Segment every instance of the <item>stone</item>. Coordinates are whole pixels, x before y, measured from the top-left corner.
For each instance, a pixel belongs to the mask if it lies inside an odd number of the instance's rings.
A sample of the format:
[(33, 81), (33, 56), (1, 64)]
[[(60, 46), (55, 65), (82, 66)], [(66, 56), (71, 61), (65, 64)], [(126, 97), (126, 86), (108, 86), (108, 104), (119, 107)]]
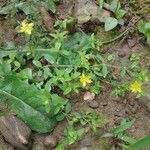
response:
[(107, 106), (109, 104), (107, 102), (103, 102), (102, 105), (103, 106)]
[(110, 16), (111, 15), (109, 11), (103, 9), (102, 14), (99, 13), (99, 7), (94, 1), (88, 0), (76, 0), (75, 3), (74, 12), (74, 16), (77, 20), (78, 24), (83, 24), (89, 22), (87, 21), (98, 22), (104, 22), (104, 18), (107, 16)]
[(51, 135), (47, 136), (45, 139), (45, 143), (44, 141), (45, 146), (52, 148), (55, 148), (57, 144), (57, 141), (55, 137)]
[(85, 93), (83, 97), (83, 100), (87, 102), (90, 102), (94, 100), (95, 98), (95, 94), (88, 91), (86, 92)]
[(12, 147), (14, 146), (12, 146), (5, 141), (2, 136), (1, 134), (0, 137), (0, 150), (16, 150)]
[(124, 57), (129, 58), (131, 54), (131, 50), (128, 45), (127, 43), (123, 43), (119, 46), (118, 55), (119, 57), (123, 58)]
[(94, 109), (98, 108), (99, 106), (98, 102), (94, 100), (91, 102), (90, 102), (89, 106)]
[(46, 136), (45, 134), (39, 134), (37, 133), (33, 135), (33, 142), (31, 150), (47, 150), (46, 145), (45, 147), (44, 143)]
[(28, 149), (30, 142), (29, 142), (31, 134), (31, 129), (23, 122), (15, 116), (12, 114), (8, 114), (5, 116), (0, 117), (0, 131), (3, 136), (4, 136), (5, 140), (15, 147), (17, 148), (24, 149), (22, 150), (27, 149)]
[(47, 150), (45, 146), (41, 144), (33, 144), (32, 148), (30, 149), (33, 150)]
[(132, 39), (128, 39), (127, 41), (129, 48), (132, 48), (136, 45), (137, 41), (137, 37), (133, 37)]
[(89, 148), (87, 147), (82, 147), (81, 150), (89, 150)]

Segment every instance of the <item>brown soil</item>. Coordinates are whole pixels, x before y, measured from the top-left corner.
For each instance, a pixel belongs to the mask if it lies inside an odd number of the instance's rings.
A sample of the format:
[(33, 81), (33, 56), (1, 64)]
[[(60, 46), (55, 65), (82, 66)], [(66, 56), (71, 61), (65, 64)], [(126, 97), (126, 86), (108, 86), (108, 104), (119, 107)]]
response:
[[(98, 102), (99, 106), (95, 111), (105, 115), (108, 117), (108, 122), (104, 128), (107, 132), (112, 130), (115, 126), (120, 124), (121, 119), (125, 118), (131, 120), (136, 119), (135, 123), (126, 133), (138, 139), (150, 134), (150, 109), (142, 101), (138, 99), (133, 95), (126, 95), (125, 97), (119, 98), (112, 96), (111, 93), (112, 89), (107, 83), (105, 89), (98, 95), (97, 95), (95, 100)], [(68, 150), (110, 150), (112, 143), (110, 140), (101, 138), (101, 137), (93, 135), (89, 132), (81, 139), (76, 143), (68, 148)], [(15, 31), (16, 24), (16, 20), (19, 20), (20, 16), (15, 20), (12, 18), (0, 20), (0, 46), (7, 46), (7, 42), (14, 41), (16, 45), (22, 45), (25, 41), (23, 37), (18, 37)], [(146, 47), (139, 43), (138, 37), (134, 36), (132, 39), (136, 38), (136, 42), (130, 47), (128, 43), (124, 43), (128, 46), (125, 49), (125, 58), (129, 63), (129, 58), (132, 52), (141, 53), (143, 57), (142, 61), (147, 68), (150, 68), (150, 54)], [(75, 94), (69, 97), (70, 101), (73, 105), (73, 110), (79, 112), (83, 113), (93, 111), (93, 109), (89, 107), (89, 105), (83, 101), (83, 97), (84, 91), (79, 94)], [(64, 121), (59, 123), (52, 134), (60, 141), (61, 141), (65, 138), (63, 132), (66, 126), (66, 121)], [(118, 49), (122, 49), (118, 43), (111, 46), (103, 48), (107, 50), (106, 57), (109, 53), (113, 53), (118, 57), (115, 59), (119, 60), (121, 57), (117, 56), (119, 52)], [(62, 19), (67, 18), (65, 14), (61, 14), (60, 18)], [(118, 65), (118, 61), (116, 61), (114, 65)], [(4, 5), (0, 1), (0, 6)], [(61, 12), (61, 7), (64, 9), (61, 4), (60, 10)], [(102, 38), (104, 39), (108, 34)], [(101, 27), (98, 28), (101, 29)]]

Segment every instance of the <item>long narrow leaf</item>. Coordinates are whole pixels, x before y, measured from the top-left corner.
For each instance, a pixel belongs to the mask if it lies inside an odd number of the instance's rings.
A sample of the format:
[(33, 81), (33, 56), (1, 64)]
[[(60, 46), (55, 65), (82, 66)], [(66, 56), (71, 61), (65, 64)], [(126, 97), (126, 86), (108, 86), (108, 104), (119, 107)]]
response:
[(148, 136), (144, 138), (129, 146), (129, 150), (137, 150), (141, 148), (144, 148), (149, 147), (150, 149), (150, 136)]
[(134, 124), (135, 120), (131, 120), (133, 121), (126, 122), (125, 124), (121, 125), (114, 130), (114, 134), (117, 134), (122, 132), (129, 128)]
[(136, 141), (138, 141), (133, 138), (125, 135), (123, 135), (120, 139), (124, 141), (125, 142), (129, 142), (127, 143), (132, 144), (136, 142)]
[(43, 133), (52, 131), (54, 127), (56, 124), (56, 120), (52, 115), (48, 115), (45, 110), (45, 103), (50, 97), (36, 88), (35, 86), (25, 83), (17, 78), (17, 76), (10, 74), (11, 75), (6, 75), (4, 78), (0, 79), (0, 93), (1, 101), (5, 101), (4, 100), (9, 104), (9, 106), (15, 105), (16, 106), (12, 107), (11, 111), (15, 112), (19, 118), (23, 120), (32, 130)]

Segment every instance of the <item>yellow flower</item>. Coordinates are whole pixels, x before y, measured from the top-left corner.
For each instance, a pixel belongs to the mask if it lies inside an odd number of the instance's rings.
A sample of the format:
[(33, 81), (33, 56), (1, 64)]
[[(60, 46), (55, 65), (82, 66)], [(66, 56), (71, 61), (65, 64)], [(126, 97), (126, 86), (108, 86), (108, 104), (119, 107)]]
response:
[(86, 58), (81, 58), (81, 62), (84, 63), (89, 63), (89, 60)]
[(84, 88), (87, 84), (88, 84), (92, 82), (92, 81), (90, 76), (87, 76), (83, 74), (80, 76), (80, 81), (82, 84)]
[(31, 23), (26, 23), (26, 20), (24, 20), (23, 22), (22, 20), (21, 26), (19, 32), (21, 33), (25, 33), (29, 35), (31, 35), (32, 29), (33, 31), (33, 25), (35, 24)]
[(130, 90), (131, 88), (132, 92), (137, 93), (137, 92), (141, 93), (142, 91), (142, 87), (141, 89), (142, 84), (140, 82), (136, 81), (130, 85)]

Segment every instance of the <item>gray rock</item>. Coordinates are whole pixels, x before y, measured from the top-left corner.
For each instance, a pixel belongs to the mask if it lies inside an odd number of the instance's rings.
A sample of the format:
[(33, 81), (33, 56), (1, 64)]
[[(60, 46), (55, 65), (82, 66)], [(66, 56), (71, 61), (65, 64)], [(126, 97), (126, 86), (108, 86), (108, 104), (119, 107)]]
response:
[(87, 147), (82, 147), (81, 150), (89, 150), (89, 148)]
[(45, 139), (45, 143), (44, 141), (45, 146), (52, 148), (56, 147), (57, 143), (57, 141), (55, 137), (51, 135), (47, 136)]
[(45, 146), (41, 144), (33, 144), (32, 149), (30, 150), (47, 150)]
[(14, 148), (5, 141), (1, 135), (0, 136), (0, 150), (14, 150)]
[(133, 37), (135, 38), (129, 39), (127, 41), (129, 48), (133, 48), (137, 42), (137, 37)]
[(107, 106), (109, 104), (107, 102), (103, 102), (102, 105), (103, 106)]
[(47, 150), (46, 146), (44, 144), (45, 139), (46, 135), (44, 134), (34, 134), (33, 137), (33, 142), (31, 150)]
[(131, 55), (131, 50), (126, 42), (124, 43), (123, 43), (119, 46), (118, 50), (119, 48), (118, 52), (118, 56), (122, 58), (124, 57), (129, 58)]
[(90, 0), (76, 0), (75, 2), (74, 15), (78, 22), (78, 24), (82, 24), (88, 22), (89, 20), (93, 22), (104, 22), (105, 15), (106, 16), (110, 16), (110, 12), (105, 10), (103, 10), (102, 14), (99, 14), (99, 6), (94, 2)]
[(97, 101), (93, 100), (89, 105), (91, 108), (95, 109), (99, 107), (99, 105)]
[(1, 134), (5, 137), (5, 140), (9, 142), (12, 145), (17, 148), (24, 149), (22, 150), (27, 149), (28, 149), (30, 136), (31, 135), (31, 131), (29, 127), (23, 122), (15, 116), (12, 114), (8, 114), (8, 115), (1, 117), (0, 118), (0, 130)]

